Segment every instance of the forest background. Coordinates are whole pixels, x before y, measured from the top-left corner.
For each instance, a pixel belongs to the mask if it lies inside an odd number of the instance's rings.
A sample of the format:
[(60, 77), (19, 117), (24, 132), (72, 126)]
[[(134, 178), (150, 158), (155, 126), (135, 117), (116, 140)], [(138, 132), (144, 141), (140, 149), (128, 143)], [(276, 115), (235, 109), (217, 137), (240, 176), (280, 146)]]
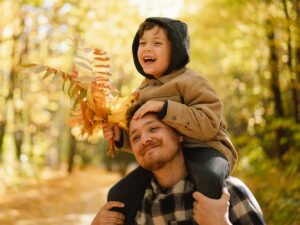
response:
[(300, 82), (300, 0), (167, 0), (163, 1), (113, 0), (43, 0), (0, 0), (0, 6), (2, 17), (0, 24), (0, 196), (4, 196), (10, 188), (22, 189), (23, 185), (41, 180), (44, 175), (65, 171), (70, 174), (76, 169), (83, 169), (89, 166), (105, 167), (109, 171), (116, 170), (124, 175), (134, 159), (130, 154), (118, 152), (117, 157), (110, 159), (105, 156), (107, 145), (100, 134), (88, 141), (76, 136), (66, 123), (70, 115), (71, 104), (66, 94), (62, 92), (62, 80), (58, 79), (47, 82), (43, 80), (41, 75), (27, 72), (21, 65), (34, 62), (51, 66), (66, 71), (71, 71), (74, 65), (72, 60), (76, 51), (76, 45), (72, 42), (78, 35), (84, 39), (88, 47), (101, 48), (108, 52), (111, 62), (112, 83), (120, 91), (120, 96), (127, 96), (142, 80), (135, 69), (131, 54), (131, 44), (138, 26), (147, 16), (166, 16), (180, 19), (188, 23), (191, 41), (191, 61), (189, 66), (207, 77), (224, 103), (225, 109), (224, 116), (233, 141), (238, 149), (239, 161), (234, 173), (246, 183), (254, 193), (262, 207), (268, 225), (297, 225), (300, 220)]

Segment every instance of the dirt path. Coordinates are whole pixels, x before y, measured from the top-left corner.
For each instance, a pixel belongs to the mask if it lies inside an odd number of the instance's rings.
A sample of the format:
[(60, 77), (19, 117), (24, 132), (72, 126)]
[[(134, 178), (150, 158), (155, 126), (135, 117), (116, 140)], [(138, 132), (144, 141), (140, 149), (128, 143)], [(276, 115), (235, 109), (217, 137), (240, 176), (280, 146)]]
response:
[(93, 217), (101, 205), (105, 202), (107, 191), (120, 177), (118, 174), (112, 174), (108, 173), (102, 169), (96, 168), (89, 168), (84, 170), (75, 172), (71, 175), (67, 176), (63, 176), (47, 180), (41, 181), (37, 184), (7, 191), (4, 197), (0, 199), (0, 224), (3, 225), (89, 225)]

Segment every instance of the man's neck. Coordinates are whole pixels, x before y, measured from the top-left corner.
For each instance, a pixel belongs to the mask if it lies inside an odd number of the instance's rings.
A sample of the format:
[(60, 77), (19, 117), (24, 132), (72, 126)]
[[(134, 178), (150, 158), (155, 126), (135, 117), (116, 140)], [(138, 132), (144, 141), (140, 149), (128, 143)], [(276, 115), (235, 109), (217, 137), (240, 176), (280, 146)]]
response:
[(164, 167), (155, 171), (152, 171), (154, 175), (157, 180), (158, 184), (163, 188), (169, 188), (176, 184), (178, 182), (185, 177), (187, 172), (185, 162), (182, 156), (175, 160), (171, 163), (167, 163)]

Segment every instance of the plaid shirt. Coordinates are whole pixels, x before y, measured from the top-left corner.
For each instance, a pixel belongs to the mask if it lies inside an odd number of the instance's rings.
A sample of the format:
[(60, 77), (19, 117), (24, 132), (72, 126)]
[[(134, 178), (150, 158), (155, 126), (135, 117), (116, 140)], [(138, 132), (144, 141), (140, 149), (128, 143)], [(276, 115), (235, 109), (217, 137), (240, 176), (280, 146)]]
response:
[[(194, 186), (188, 176), (186, 178), (180, 181), (170, 189), (166, 190), (162, 190), (154, 179), (152, 179), (151, 184), (146, 190), (142, 204), (136, 215), (135, 222), (138, 225), (146, 224), (149, 225), (160, 225), (164, 224), (173, 225), (189, 225), (196, 224), (192, 218), (193, 200), (192, 193), (195, 191)], [(230, 197), (229, 218), (233, 225), (261, 225), (265, 224), (260, 207), (252, 194), (249, 190), (240, 180), (231, 177), (226, 180), (226, 184)]]
[(173, 225), (188, 225), (195, 224), (192, 219), (193, 211), (193, 201), (192, 193), (194, 192), (194, 188), (193, 184), (187, 176), (186, 178), (181, 180), (177, 183), (171, 188), (166, 190), (162, 190), (155, 179), (153, 178), (150, 185), (146, 190), (142, 204), (141, 209), (137, 213), (135, 221), (137, 225), (160, 225), (164, 224)]

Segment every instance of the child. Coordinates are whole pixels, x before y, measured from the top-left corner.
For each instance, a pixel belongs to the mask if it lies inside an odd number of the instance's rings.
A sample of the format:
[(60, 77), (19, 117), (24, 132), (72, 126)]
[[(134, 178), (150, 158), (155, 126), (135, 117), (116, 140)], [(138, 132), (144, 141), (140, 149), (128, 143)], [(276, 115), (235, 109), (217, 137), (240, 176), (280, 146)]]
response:
[[(186, 24), (178, 20), (159, 17), (152, 17), (146, 19), (140, 26), (138, 31), (134, 38), (132, 48), (133, 57), (136, 68), (145, 78), (136, 91), (140, 95), (137, 104), (143, 104), (135, 114), (133, 119), (137, 119), (149, 112), (157, 112), (162, 121), (177, 130), (185, 136), (183, 146), (187, 167), (189, 170), (196, 189), (208, 197), (217, 199), (220, 198), (225, 179), (233, 169), (237, 159), (237, 154), (226, 130), (225, 125), (222, 119), (223, 106), (220, 100), (206, 79), (192, 70), (185, 66), (189, 61), (189, 38)], [(126, 132), (120, 132), (118, 127), (114, 126), (108, 127), (108, 126), (103, 129), (105, 139), (109, 139), (113, 136), (119, 147), (121, 146), (125, 149), (130, 146)]]

